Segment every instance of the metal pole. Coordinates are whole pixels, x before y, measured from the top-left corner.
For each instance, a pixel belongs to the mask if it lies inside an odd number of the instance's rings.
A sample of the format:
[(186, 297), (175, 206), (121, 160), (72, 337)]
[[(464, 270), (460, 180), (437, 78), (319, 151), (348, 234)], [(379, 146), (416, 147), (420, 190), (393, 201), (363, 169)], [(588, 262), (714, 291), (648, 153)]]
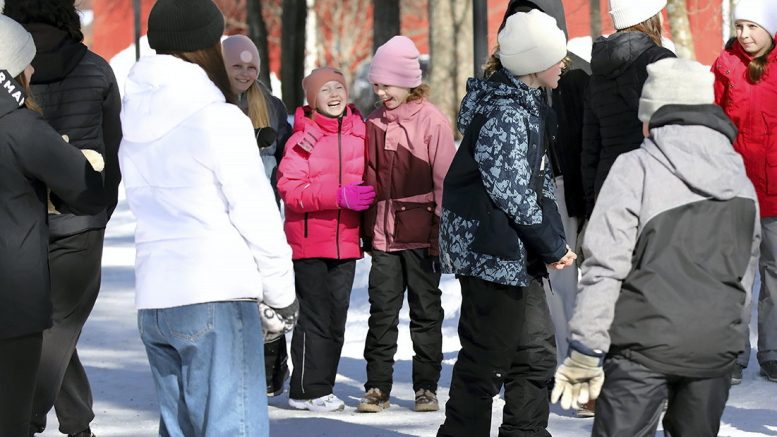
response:
[(141, 7), (140, 0), (133, 0), (134, 18), (134, 35), (135, 49), (135, 53), (136, 63), (140, 57), (140, 48), (141, 26)]
[(487, 0), (473, 0), (473, 33), (474, 71), (475, 77), (482, 77), (482, 72), (481, 67), (486, 60), (488, 55), (488, 27)]

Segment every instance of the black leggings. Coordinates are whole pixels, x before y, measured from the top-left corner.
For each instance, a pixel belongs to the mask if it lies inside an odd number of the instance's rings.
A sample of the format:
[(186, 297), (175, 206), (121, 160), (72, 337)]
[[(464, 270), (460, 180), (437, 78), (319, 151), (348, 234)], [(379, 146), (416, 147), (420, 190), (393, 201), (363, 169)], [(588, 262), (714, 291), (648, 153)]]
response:
[(29, 437), (33, 398), (41, 352), (42, 338), (42, 332), (30, 335), (0, 340), (0, 394), (0, 428), (3, 437)]

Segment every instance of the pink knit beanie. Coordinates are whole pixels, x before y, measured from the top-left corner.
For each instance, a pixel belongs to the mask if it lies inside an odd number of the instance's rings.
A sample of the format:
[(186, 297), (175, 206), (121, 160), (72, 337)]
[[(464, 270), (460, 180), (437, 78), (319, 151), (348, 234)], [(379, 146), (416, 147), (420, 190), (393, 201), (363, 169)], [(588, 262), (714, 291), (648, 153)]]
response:
[(378, 48), (373, 58), (368, 75), (369, 81), (374, 84), (412, 88), (418, 87), (422, 82), (422, 73), (419, 60), (420, 53), (412, 40), (404, 36), (395, 36)]
[(257, 48), (250, 38), (244, 35), (233, 35), (226, 38), (222, 41), (222, 51), (225, 63), (227, 67), (241, 63), (246, 63), (254, 65), (258, 70), (260, 67), (259, 53)]
[(325, 84), (330, 81), (336, 81), (342, 84), (346, 91), (346, 97), (347, 95), (347, 87), (344, 75), (338, 70), (331, 67), (322, 67), (315, 69), (303, 79), (302, 84), (308, 104), (312, 109), (316, 109), (316, 97), (318, 93)]

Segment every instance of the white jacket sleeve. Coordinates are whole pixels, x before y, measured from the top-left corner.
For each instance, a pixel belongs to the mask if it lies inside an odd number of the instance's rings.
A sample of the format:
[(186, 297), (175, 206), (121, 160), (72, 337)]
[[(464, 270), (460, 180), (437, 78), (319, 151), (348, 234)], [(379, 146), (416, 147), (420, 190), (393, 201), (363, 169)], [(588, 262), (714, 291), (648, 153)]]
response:
[(280, 215), (271, 186), (265, 174), (259, 151), (256, 144), (249, 119), (234, 106), (235, 111), (230, 113), (219, 122), (223, 128), (216, 133), (219, 137), (213, 139), (214, 148), (213, 153), (215, 175), (227, 202), (230, 221), (242, 236), (249, 247), (261, 276), (263, 289), (263, 300), (269, 307), (282, 308), (291, 305), (295, 298), (294, 278), (291, 249), (286, 240)]

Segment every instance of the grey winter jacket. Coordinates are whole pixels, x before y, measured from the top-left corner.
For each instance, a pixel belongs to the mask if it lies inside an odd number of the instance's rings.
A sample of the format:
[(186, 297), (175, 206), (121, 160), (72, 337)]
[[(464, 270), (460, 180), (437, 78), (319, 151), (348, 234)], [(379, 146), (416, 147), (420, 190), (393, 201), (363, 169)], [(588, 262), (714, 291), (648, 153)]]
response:
[(660, 373), (692, 377), (711, 377), (725, 374), (744, 345), (742, 309), (751, 283), (743, 278), (752, 278), (760, 237), (756, 195), (744, 169), (742, 159), (731, 147), (737, 129), (716, 105), (685, 106), (669, 105), (661, 108), (651, 119), (650, 137), (644, 140), (640, 149), (623, 154), (616, 160), (604, 183), (587, 229), (583, 249), (585, 256), (575, 312), (570, 322), (571, 340), (591, 349), (622, 355)]
[(542, 101), (539, 90), (530, 88), (504, 69), (500, 69), (487, 80), (471, 79), (458, 116), (458, 127), (465, 135), (444, 181), (443, 209), (440, 227), (440, 260), (444, 271), (506, 285), (527, 286), (534, 277), (546, 275), (544, 264), (558, 261), (566, 252), (563, 229), (553, 193), (550, 167), (544, 145), (544, 113), (549, 110)]

